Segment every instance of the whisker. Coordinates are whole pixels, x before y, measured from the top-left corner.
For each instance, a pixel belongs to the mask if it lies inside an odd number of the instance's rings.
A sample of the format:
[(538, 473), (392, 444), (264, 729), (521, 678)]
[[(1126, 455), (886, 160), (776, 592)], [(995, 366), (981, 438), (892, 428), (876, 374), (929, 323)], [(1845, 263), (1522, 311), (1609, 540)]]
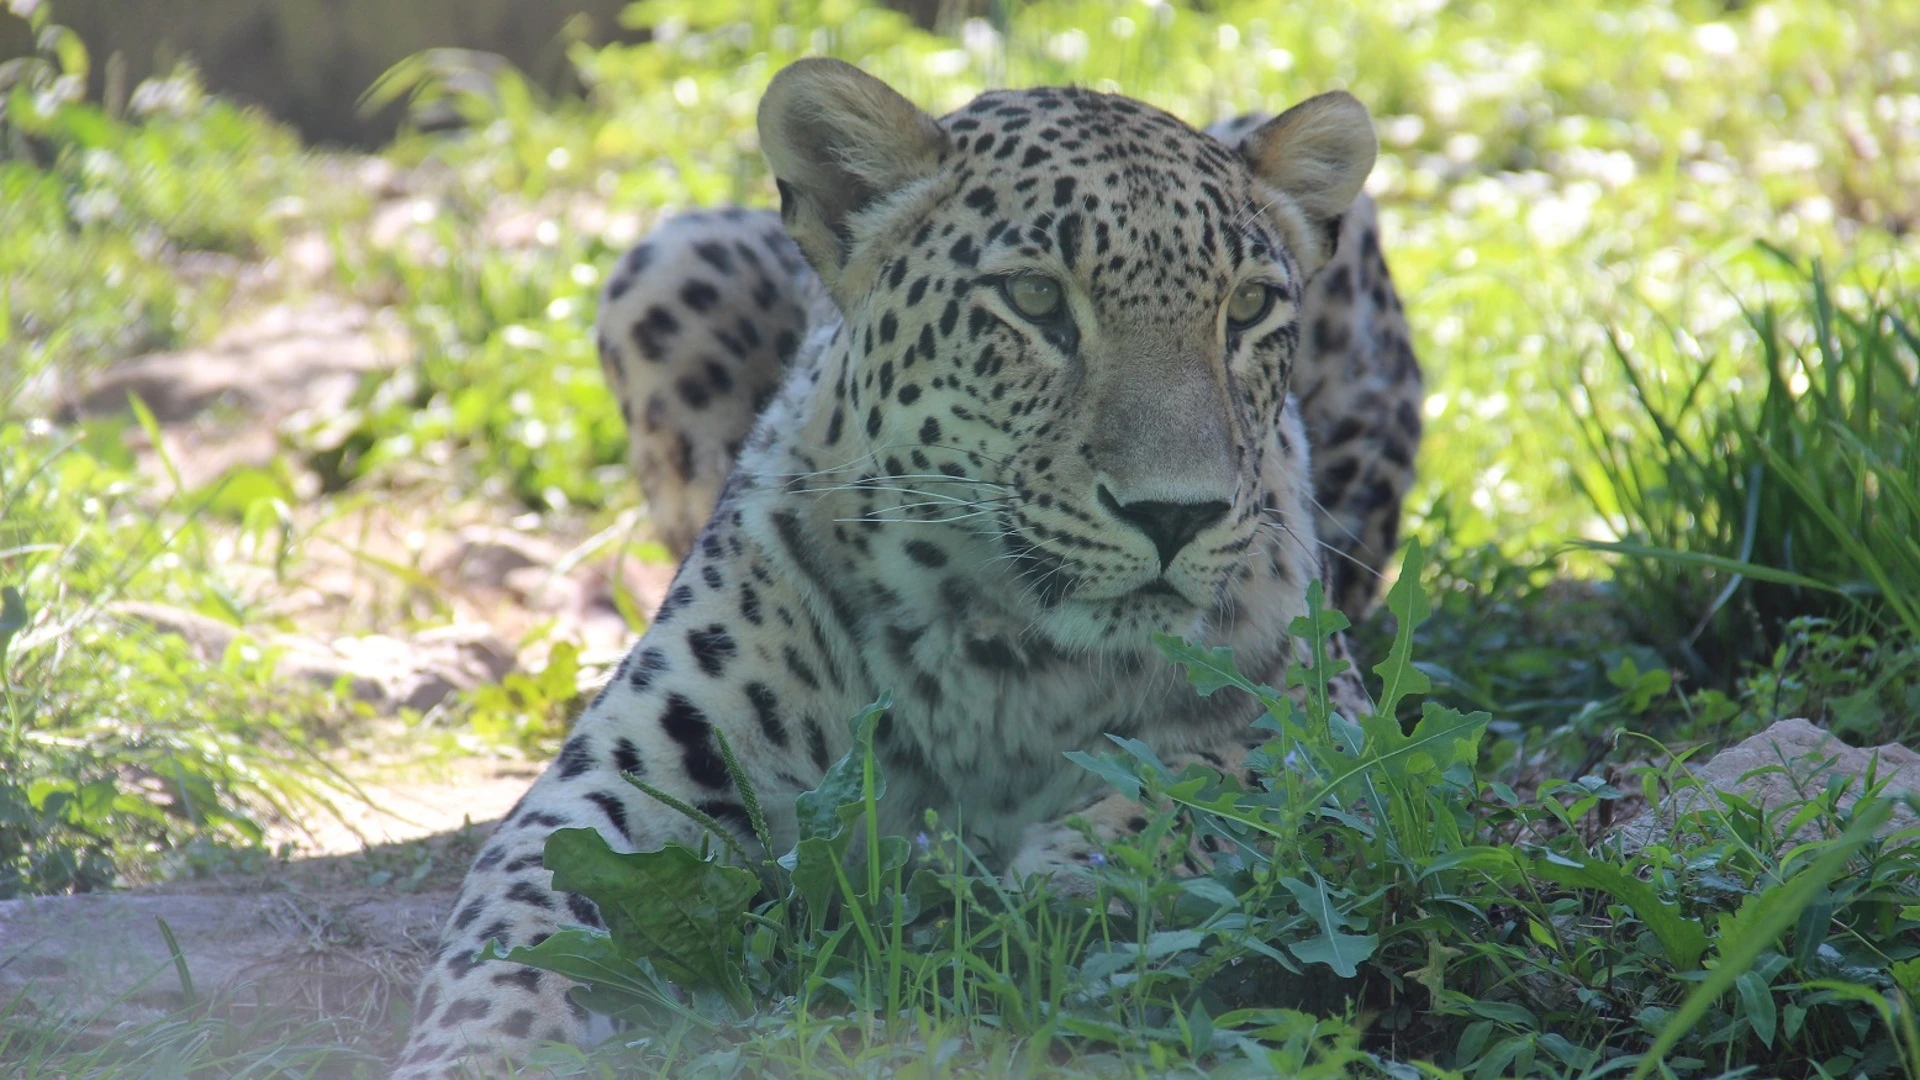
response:
[[(955, 504), (955, 500), (947, 499), (938, 499), (919, 502), (905, 503), (879, 508), (888, 511), (903, 511), (926, 507), (940, 506), (947, 507)], [(1014, 501), (1011, 497), (1003, 496), (993, 498), (974, 500), (962, 500), (960, 505), (979, 507), (1003, 506)]]
[(1324, 504), (1317, 499), (1312, 492), (1308, 491), (1306, 495), (1307, 500), (1328, 520), (1338, 527), (1348, 538), (1364, 548), (1371, 549), (1360, 536), (1333, 515)]
[(997, 513), (991, 509), (981, 509), (950, 517), (925, 518), (847, 517), (830, 519), (836, 523), (918, 524), (948, 524)]
[[(1004, 491), (1013, 491), (1010, 486), (982, 479), (938, 473), (917, 473), (913, 474), (877, 474), (852, 480), (825, 490), (850, 489), (875, 486), (884, 482), (911, 480), (952, 484), (964, 484), (995, 488)], [(786, 480), (807, 479), (819, 474), (788, 474)], [(805, 488), (797, 488), (793, 490), (809, 490)]]
[[(1349, 553), (1315, 537), (1313, 542), (1326, 551), (1336, 555), (1377, 578), (1384, 579), (1384, 575), (1378, 570)], [(1295, 531), (1282, 521), (1261, 521), (1260, 527), (1276, 530), (1294, 541), (1301, 549), (1303, 553), (1311, 557), (1313, 553)]]
[(947, 503), (966, 504), (979, 501), (940, 493), (924, 491), (916, 488), (894, 485), (872, 484), (847, 484), (793, 489), (795, 494), (823, 494), (836, 492), (883, 491), (899, 493)]

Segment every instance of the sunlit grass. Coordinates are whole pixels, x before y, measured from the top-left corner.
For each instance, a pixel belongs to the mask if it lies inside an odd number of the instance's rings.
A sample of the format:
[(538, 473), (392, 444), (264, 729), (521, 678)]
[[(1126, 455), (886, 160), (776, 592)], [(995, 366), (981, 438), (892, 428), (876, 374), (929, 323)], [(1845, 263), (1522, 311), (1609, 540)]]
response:
[(1920, 642), (1920, 385), (1920, 340), (1912, 331), (1919, 309), (1893, 285), (1867, 294), (1857, 287), (1836, 292), (1817, 266), (1789, 299), (1770, 298), (1746, 314), (1750, 347), (1697, 360), (1691, 379), (1660, 379), (1665, 372), (1685, 373), (1689, 343), (1678, 333), (1631, 348), (1613, 339), (1618, 368), (1634, 389), (1633, 407), (1594, 416), (1589, 426), (1590, 495), (1617, 534), (1622, 584), (1650, 601), (1642, 614), (1654, 639), (1670, 642), (1703, 673), (1759, 657), (1781, 642), (1786, 621), (1801, 615), (1849, 616), (1877, 631)]

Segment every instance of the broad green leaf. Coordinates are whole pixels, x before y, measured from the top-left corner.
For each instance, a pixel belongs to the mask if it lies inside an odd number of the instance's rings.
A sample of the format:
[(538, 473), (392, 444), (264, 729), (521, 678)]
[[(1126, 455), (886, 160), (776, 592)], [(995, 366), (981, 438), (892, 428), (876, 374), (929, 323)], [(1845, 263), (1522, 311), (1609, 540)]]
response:
[(1116, 756), (1097, 757), (1082, 751), (1069, 751), (1064, 754), (1066, 759), (1099, 776), (1129, 798), (1138, 800), (1141, 790), (1141, 781), (1135, 772)]
[(1290, 664), (1286, 678), (1286, 685), (1304, 687), (1308, 692), (1310, 716), (1317, 719), (1334, 715), (1328, 690), (1330, 679), (1349, 666), (1345, 660), (1335, 661), (1328, 656), (1326, 644), (1337, 634), (1351, 625), (1345, 615), (1324, 605), (1323, 584), (1317, 579), (1309, 583), (1307, 593), (1307, 614), (1295, 618), (1290, 625), (1290, 634), (1308, 644), (1310, 665)]
[[(870, 705), (851, 721), (853, 742), (847, 753), (831, 765), (817, 786), (796, 798), (797, 829), (801, 838), (837, 838), (844, 828), (858, 817), (864, 800), (864, 762), (871, 750), (873, 732), (880, 716), (891, 707), (890, 695), (882, 695), (881, 699)], [(884, 794), (884, 778), (880, 777), (875, 798)]]
[[(1820, 894), (1803, 912), (1796, 927), (1794, 937), (1795, 944), (1794, 959), (1803, 969), (1812, 967), (1818, 947), (1827, 940), (1836, 904), (1830, 890), (1822, 890)], [(1799, 831), (1799, 824), (1791, 824), (1781, 834), (1788, 836), (1796, 835)], [(1834, 779), (1845, 779), (1837, 775)]]
[(1203, 1003), (1196, 999), (1186, 1019), (1188, 1034), (1188, 1052), (1196, 1057), (1209, 1051), (1213, 1040), (1214, 1025)]
[(1232, 890), (1215, 878), (1201, 876), (1179, 878), (1178, 883), (1179, 890), (1187, 895), (1214, 905), (1224, 911), (1232, 911), (1240, 908), (1240, 897)]
[(595, 829), (558, 829), (547, 840), (543, 864), (554, 871), (553, 888), (559, 892), (578, 892), (594, 902), (622, 956), (647, 958), (667, 979), (688, 985), (716, 987), (738, 1006), (749, 1001), (740, 966), (741, 923), (748, 906), (758, 891), (758, 881), (750, 871), (704, 858), (683, 845), (673, 844), (656, 851), (627, 854), (614, 852)]
[(1895, 983), (1910, 1001), (1920, 1002), (1920, 959), (1907, 959), (1892, 964), (1889, 970)]
[(1308, 614), (1295, 618), (1290, 625), (1290, 630), (1294, 636), (1316, 646), (1321, 646), (1340, 632), (1351, 628), (1351, 621), (1340, 610), (1324, 606), (1324, 587), (1320, 581), (1316, 580), (1309, 583), (1307, 592)]
[(1112, 948), (1091, 952), (1081, 962), (1079, 976), (1084, 981), (1096, 981), (1106, 979), (1117, 973), (1134, 968), (1140, 962), (1141, 954), (1140, 946), (1130, 943), (1121, 943)]
[(1359, 928), (1365, 926), (1365, 920), (1341, 909), (1335, 901), (1347, 895), (1344, 890), (1330, 889), (1325, 880), (1315, 873), (1311, 884), (1294, 877), (1281, 878), (1281, 884), (1293, 894), (1302, 911), (1320, 927), (1321, 934), (1302, 942), (1289, 944), (1288, 948), (1302, 961), (1328, 964), (1341, 978), (1352, 978), (1357, 972), (1357, 965), (1371, 956), (1378, 946), (1378, 936), (1348, 934), (1343, 932), (1347, 927)]
[[(880, 716), (891, 707), (890, 695), (884, 694), (851, 721), (852, 744), (846, 754), (830, 766), (818, 785), (795, 799), (799, 838), (794, 849), (776, 861), (790, 873), (794, 888), (814, 913), (824, 913), (838, 889), (852, 836), (849, 827), (863, 814), (867, 759), (871, 755), (873, 735)], [(874, 783), (876, 800), (885, 794), (885, 775), (876, 773)]]
[(1477, 761), (1479, 742), (1492, 716), (1484, 711), (1467, 714), (1426, 701), (1422, 718), (1411, 734), (1403, 734), (1396, 718), (1378, 712), (1359, 721), (1367, 737), (1364, 753), (1358, 761), (1328, 760), (1329, 770), (1341, 769), (1323, 789), (1330, 793), (1357, 776), (1376, 770), (1399, 782), (1434, 777), (1457, 764), (1470, 767)]
[(1109, 734), (1108, 738), (1134, 759), (1154, 770), (1157, 775), (1164, 776), (1171, 772), (1149, 745), (1137, 739)]
[(1210, 696), (1216, 691), (1230, 686), (1256, 693), (1256, 686), (1238, 672), (1234, 664), (1232, 649), (1223, 646), (1207, 649), (1195, 645), (1176, 635), (1157, 632), (1153, 637), (1154, 642), (1169, 660), (1186, 668), (1188, 680), (1201, 696)]
[[(1531, 1074), (1531, 1061), (1535, 1038), (1533, 1034), (1511, 1036), (1494, 1044), (1476, 1065), (1473, 1075), (1476, 1080), (1493, 1080), (1510, 1076), (1525, 1076)], [(1508, 1068), (1517, 1060), (1521, 1061), (1520, 1067)]]
[(1538, 1040), (1538, 1045), (1571, 1069), (1584, 1073), (1597, 1062), (1599, 1054), (1593, 1049), (1576, 1045), (1562, 1035), (1550, 1032), (1541, 1034)]
[(1462, 1032), (1455, 1049), (1455, 1061), (1477, 1061), (1494, 1029), (1493, 1021), (1481, 1020), (1468, 1025)]
[(1454, 870), (1469, 870), (1483, 872), (1502, 880), (1511, 879), (1521, 866), (1518, 854), (1513, 848), (1486, 845), (1476, 845), (1449, 850), (1425, 862), (1418, 875), (1421, 880), (1434, 875)]
[(1148, 937), (1145, 948), (1145, 955), (1148, 960), (1158, 960), (1178, 952), (1200, 948), (1204, 943), (1207, 936), (1206, 931), (1188, 929), (1155, 932)]
[(827, 912), (837, 889), (848, 845), (846, 836), (830, 838), (814, 836), (800, 839), (793, 850), (784, 857), (781, 863), (789, 872), (793, 888), (813, 913)]
[(1766, 1047), (1772, 1048), (1777, 1027), (1777, 1010), (1765, 979), (1756, 971), (1749, 970), (1741, 974), (1735, 981), (1735, 988), (1742, 1005), (1742, 1014), (1751, 1026), (1755, 1034)]
[(1798, 1038), (1802, 1029), (1807, 1012), (1807, 1008), (1796, 1003), (1790, 1002), (1781, 1009), (1782, 1019), (1781, 1034), (1790, 1043)]
[(1431, 613), (1429, 601), (1420, 583), (1420, 576), (1424, 561), (1424, 551), (1417, 537), (1409, 541), (1398, 578), (1388, 594), (1387, 605), (1397, 618), (1396, 636), (1387, 658), (1373, 669), (1382, 678), (1382, 687), (1376, 713), (1390, 718), (1396, 714), (1399, 702), (1406, 696), (1427, 693), (1433, 686), (1428, 676), (1413, 665), (1412, 652), (1414, 631)]
[[(650, 1007), (664, 1006), (684, 1014), (668, 991), (653, 979), (648, 968), (622, 952), (609, 933), (570, 925), (552, 933), (538, 944), (502, 951), (497, 941), (489, 939), (474, 959), (482, 961), (504, 960), (556, 973), (601, 991), (594, 996), (596, 1005), (609, 1010), (609, 1015), (633, 1020), (646, 1016)], [(699, 1019), (697, 1015), (687, 1014), (690, 1019)]]
[(1379, 938), (1374, 934), (1354, 935), (1333, 931), (1300, 942), (1288, 944), (1288, 949), (1303, 962), (1327, 964), (1340, 978), (1353, 978), (1357, 973), (1357, 965), (1370, 957), (1377, 950)]
[(1707, 947), (1707, 935), (1700, 923), (1684, 915), (1677, 904), (1660, 900), (1651, 885), (1621, 866), (1589, 857), (1581, 861), (1552, 853), (1534, 863), (1534, 875), (1570, 888), (1587, 888), (1604, 892), (1633, 911), (1658, 939), (1671, 962), (1682, 970), (1696, 970)]

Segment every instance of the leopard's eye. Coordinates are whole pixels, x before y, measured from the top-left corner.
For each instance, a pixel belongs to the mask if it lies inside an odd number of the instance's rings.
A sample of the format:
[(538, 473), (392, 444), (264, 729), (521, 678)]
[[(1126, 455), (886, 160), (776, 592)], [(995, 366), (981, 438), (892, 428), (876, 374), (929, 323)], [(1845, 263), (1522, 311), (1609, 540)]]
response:
[(1230, 296), (1226, 309), (1227, 317), (1230, 325), (1237, 329), (1243, 329), (1257, 322), (1267, 314), (1272, 304), (1274, 290), (1270, 286), (1259, 283), (1251, 283), (1240, 287)]
[(1028, 318), (1041, 319), (1051, 316), (1058, 312), (1062, 304), (1063, 297), (1060, 283), (1051, 277), (1034, 273), (1021, 273), (1007, 279), (1003, 289), (1009, 301), (1015, 309)]

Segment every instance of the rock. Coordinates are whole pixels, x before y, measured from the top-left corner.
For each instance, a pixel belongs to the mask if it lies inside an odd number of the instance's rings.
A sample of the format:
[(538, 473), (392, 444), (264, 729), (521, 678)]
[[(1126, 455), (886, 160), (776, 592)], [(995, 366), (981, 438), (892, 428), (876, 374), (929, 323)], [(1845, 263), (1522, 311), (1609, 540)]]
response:
[(113, 606), (113, 614), (156, 631), (183, 637), (203, 660), (217, 660), (243, 632), (265, 649), (277, 652), (276, 676), (282, 680), (310, 682), (326, 689), (344, 682), (353, 696), (390, 715), (403, 707), (425, 712), (452, 695), (498, 680), (515, 666), (514, 653), (484, 624), (460, 623), (421, 631), (406, 637), (376, 634), (321, 639), (301, 634), (237, 627), (197, 613), (160, 604), (126, 602)]
[[(524, 0), (194, 0), (187, 3), (119, 0), (63, 0), (57, 5), (60, 22), (71, 27), (95, 59), (122, 54), (127, 87), (150, 85), (172, 74), (174, 58), (192, 57), (197, 86), (203, 81), (208, 93), (258, 106), (299, 130), (309, 143), (379, 147), (391, 141), (402, 121), (420, 115), (405, 99), (374, 110), (361, 95), (395, 65), (437, 49), (477, 51), (459, 70), (511, 65), (515, 71), (548, 74), (536, 82), (549, 92), (557, 90), (573, 68), (555, 59), (575, 42), (644, 41), (644, 30), (623, 27), (618, 17), (629, 0), (568, 0), (563, 4), (530, 3)], [(919, 0), (920, 7), (933, 11), (934, 0)], [(32, 54), (32, 38), (25, 39), (24, 54)]]
[(502, 585), (521, 602), (534, 611), (566, 615), (577, 621), (584, 619), (595, 602), (601, 598), (590, 589), (590, 584), (575, 578), (554, 574), (548, 566), (529, 566), (510, 571), (502, 577)]
[[(127, 433), (147, 472), (166, 485), (176, 480), (187, 491), (201, 490), (236, 470), (270, 468), (279, 455), (283, 432), (315, 432), (327, 426), (351, 429), (353, 398), (368, 374), (398, 370), (412, 353), (404, 327), (360, 304), (322, 295), (301, 303), (271, 305), (222, 331), (204, 347), (143, 356), (105, 369), (58, 411), (63, 421), (127, 413), (129, 396), (139, 396), (161, 427), (159, 446), (151, 446), (137, 429)], [(294, 463), (293, 490), (316, 489), (319, 482)]]
[(516, 530), (487, 525), (470, 525), (459, 530), (454, 546), (438, 568), (439, 572), (465, 585), (504, 587), (510, 574), (531, 567), (548, 573), (557, 565), (564, 553), (560, 548), (540, 537)]
[(402, 707), (425, 712), (452, 695), (496, 680), (514, 667), (512, 653), (487, 627), (455, 624), (404, 639), (380, 634), (337, 638), (330, 643), (331, 654), (338, 662), (331, 666), (318, 656), (307, 675), (329, 686), (343, 676), (351, 681), (356, 694), (387, 713)]
[[(1920, 754), (1894, 743), (1871, 749), (1854, 748), (1806, 719), (1788, 719), (1719, 753), (1691, 773), (1698, 786), (1684, 787), (1618, 828), (1613, 837), (1628, 852), (1666, 841), (1679, 815), (1717, 807), (1713, 792), (1729, 792), (1758, 807), (1771, 808), (1817, 798), (1835, 777), (1846, 777), (1846, 786), (1838, 801), (1840, 809), (1850, 808), (1859, 798), (1870, 770), (1876, 782), (1887, 781), (1880, 794), (1889, 797), (1920, 792)], [(1881, 835), (1920, 824), (1910, 808), (1898, 807)], [(1798, 839), (1813, 839), (1819, 835), (1812, 824), (1804, 827)]]
[[(265, 846), (272, 851), (289, 844), (299, 856), (290, 866), (301, 868), (334, 856), (349, 859), (369, 847), (387, 848), (465, 834), (467, 824), (504, 818), (543, 770), (543, 762), (484, 757), (457, 757), (426, 769), (406, 768), (399, 772), (377, 767), (378, 759), (361, 758), (341, 763), (355, 772), (355, 794), (330, 797), (325, 807), (313, 807), (268, 824)], [(473, 852), (438, 855), (435, 869), (451, 875), (445, 886), (457, 886)], [(416, 858), (373, 859), (378, 866), (419, 866)], [(473, 842), (475, 848), (485, 832), (477, 830)], [(352, 879), (364, 882), (365, 873)]]
[(207, 895), (104, 894), (31, 898), (0, 902), (0, 999), (52, 1021), (85, 1016), (91, 1029), (104, 1033), (120, 1023), (158, 1021), (187, 1003), (182, 983), (157, 919), (163, 919), (177, 942), (197, 998), (273, 1002), (276, 1009), (328, 1005), (337, 1014), (345, 1001), (369, 1022), (383, 1022), (398, 999), (410, 995), (455, 895), (451, 890), (395, 895), (355, 890), (314, 895), (285, 892)]
[(364, 374), (397, 368), (409, 353), (401, 332), (381, 322), (363, 305), (323, 296), (303, 303), (273, 305), (223, 332), (203, 348), (144, 356), (106, 370), (73, 407), (82, 416), (125, 412), (129, 394), (138, 394), (162, 425), (186, 421), (216, 403), (228, 403), (249, 416), (279, 419), (303, 408), (326, 414), (345, 408)]
[(143, 626), (155, 632), (181, 637), (202, 660), (210, 661), (218, 659), (241, 631), (238, 627), (200, 613), (163, 604), (134, 601), (122, 601), (111, 605), (110, 613), (124, 621)]

